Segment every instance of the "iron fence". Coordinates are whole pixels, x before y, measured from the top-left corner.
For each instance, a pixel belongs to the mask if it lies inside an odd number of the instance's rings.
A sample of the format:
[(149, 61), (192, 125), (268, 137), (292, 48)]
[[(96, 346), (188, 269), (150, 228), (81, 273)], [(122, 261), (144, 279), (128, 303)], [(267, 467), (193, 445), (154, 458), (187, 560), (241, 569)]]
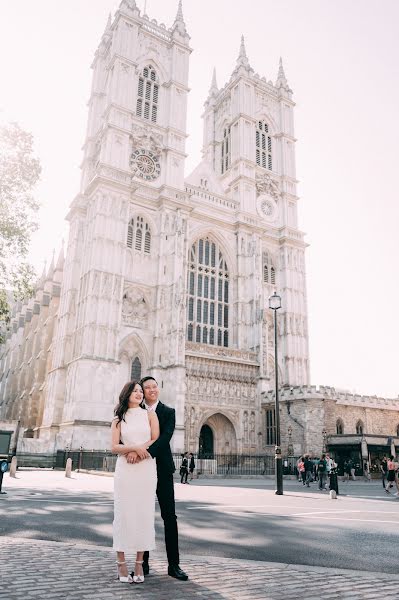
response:
[[(200, 476), (222, 476), (226, 477), (243, 476), (260, 476), (275, 475), (275, 460), (273, 455), (206, 454), (194, 455), (195, 465), (195, 475)], [(64, 450), (58, 450), (56, 454), (17, 454), (18, 467), (43, 467), (59, 469), (65, 469), (67, 459), (72, 458), (72, 470), (96, 470), (114, 473), (117, 457), (108, 450), (104, 451), (74, 450), (70, 451)], [(284, 457), (283, 462), (284, 475), (296, 474), (297, 457)], [(175, 453), (173, 457), (178, 474), (182, 461), (182, 455)]]
[[(213, 454), (211, 455), (194, 456), (195, 463), (196, 467), (195, 471), (198, 476), (205, 475), (237, 476), (244, 475), (274, 475), (274, 456), (266, 455), (257, 455)], [(108, 451), (84, 451), (58, 451), (56, 459), (56, 468), (65, 468), (67, 458), (72, 458), (72, 469), (98, 470), (114, 472), (117, 457)], [(178, 473), (182, 462), (182, 454), (174, 454), (173, 458)]]

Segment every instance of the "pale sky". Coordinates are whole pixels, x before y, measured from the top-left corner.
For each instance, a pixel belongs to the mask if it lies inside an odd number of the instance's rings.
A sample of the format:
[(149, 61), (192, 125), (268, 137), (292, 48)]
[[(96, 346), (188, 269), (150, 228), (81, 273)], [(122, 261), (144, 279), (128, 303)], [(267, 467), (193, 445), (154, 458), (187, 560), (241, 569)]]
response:
[[(300, 226), (307, 235), (307, 280), (312, 384), (328, 385), (370, 395), (396, 397), (399, 393), (398, 371), (399, 321), (398, 311), (399, 201), (394, 173), (398, 172), (399, 106), (399, 1), (393, 0), (201, 0), (183, 0), (183, 12), (191, 39), (190, 86), (186, 174), (190, 173), (200, 158), (203, 125), (200, 117), (215, 65), (219, 87), (225, 84), (234, 67), (243, 33), (250, 65), (262, 76), (275, 81), (280, 54), (297, 104), (295, 113)], [(0, 0), (0, 122), (14, 120), (33, 133), (44, 173), (37, 194), (42, 203), (40, 230), (33, 241), (30, 259), (41, 271), (44, 259), (51, 260), (53, 248), (58, 250), (68, 230), (64, 219), (70, 203), (79, 190), (81, 151), (86, 129), (87, 103), (91, 82), (91, 62), (109, 14), (117, 9), (119, 0)], [(147, 14), (170, 27), (176, 14), (177, 0), (147, 0)], [(136, 1), (141, 10), (145, 1)]]

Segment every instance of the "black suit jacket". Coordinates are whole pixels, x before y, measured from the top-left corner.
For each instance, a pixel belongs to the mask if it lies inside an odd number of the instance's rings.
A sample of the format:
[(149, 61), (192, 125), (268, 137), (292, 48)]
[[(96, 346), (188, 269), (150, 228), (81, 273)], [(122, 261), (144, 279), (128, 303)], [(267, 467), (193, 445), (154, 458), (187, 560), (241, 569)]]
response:
[(171, 408), (159, 401), (156, 409), (156, 413), (159, 421), (160, 431), (160, 437), (149, 447), (148, 451), (156, 460), (158, 476), (164, 474), (172, 474), (175, 470), (175, 466), (170, 446), (170, 441), (175, 429), (175, 409)]

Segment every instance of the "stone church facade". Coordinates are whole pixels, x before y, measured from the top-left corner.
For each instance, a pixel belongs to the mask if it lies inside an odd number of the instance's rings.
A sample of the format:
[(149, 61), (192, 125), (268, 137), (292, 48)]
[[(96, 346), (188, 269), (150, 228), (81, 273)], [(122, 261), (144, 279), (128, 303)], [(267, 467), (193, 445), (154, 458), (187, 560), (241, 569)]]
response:
[[(133, 0), (123, 0), (113, 20), (109, 20), (94, 57), (92, 86), (82, 168), (81, 190), (72, 203), (67, 217), (70, 227), (68, 245), (38, 283), (35, 297), (14, 307), (12, 327), (1, 350), (0, 419), (17, 422), (21, 432), (19, 447), (26, 451), (49, 452), (68, 447), (102, 449), (109, 448), (109, 424), (121, 385), (131, 378), (152, 374), (160, 384), (162, 400), (176, 408), (175, 450), (208, 451), (219, 453), (260, 453), (272, 451), (274, 367), (273, 315), (267, 299), (276, 289), (283, 299), (278, 318), (279, 355), (278, 360), (279, 381), (290, 398), (282, 401), (282, 443), (287, 453), (293, 439), (296, 453), (322, 446), (322, 428), (335, 428), (328, 397), (310, 387), (308, 341), (304, 234), (298, 229), (293, 96), (280, 61), (275, 83), (255, 73), (249, 63), (243, 38), (230, 79), (219, 89), (214, 72), (203, 115), (202, 161), (188, 177), (184, 178), (190, 40), (179, 1), (176, 18), (170, 29), (141, 13)], [(285, 431), (291, 422), (293, 433)]]

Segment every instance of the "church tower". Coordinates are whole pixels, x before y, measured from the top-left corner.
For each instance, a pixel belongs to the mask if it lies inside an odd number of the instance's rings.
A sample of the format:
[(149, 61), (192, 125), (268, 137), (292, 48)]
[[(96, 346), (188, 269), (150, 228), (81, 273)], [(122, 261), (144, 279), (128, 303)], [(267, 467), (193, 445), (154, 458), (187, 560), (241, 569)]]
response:
[(54, 447), (108, 448), (110, 419), (120, 390), (126, 381), (150, 373), (156, 377), (162, 390), (162, 398), (176, 407), (177, 426), (174, 441), (177, 448), (183, 448), (184, 356), (184, 295), (187, 204), (183, 195), (189, 58), (191, 52), (180, 0), (175, 20), (170, 28), (140, 12), (134, 0), (123, 0), (113, 19), (109, 19), (92, 64), (93, 77), (83, 161), (81, 191), (72, 203), (68, 216), (70, 230), (60, 302), (58, 327), (53, 344), (53, 360), (47, 383), (46, 398), (40, 438), (54, 441)]
[(295, 169), (294, 104), (281, 59), (275, 83), (255, 73), (249, 62), (243, 36), (236, 64), (229, 81), (223, 88), (218, 89), (215, 70), (204, 111), (203, 160), (188, 179), (191, 185), (199, 185), (205, 181), (211, 191), (227, 196), (236, 208), (236, 247), (237, 269), (235, 315), (237, 325), (234, 342), (238, 348), (256, 351), (260, 365), (260, 391), (264, 392), (271, 386), (274, 370), (274, 362), (270, 352), (273, 344), (271, 315), (268, 306), (268, 297), (276, 289), (282, 296), (282, 308), (279, 312), (280, 338), (280, 382), (289, 386), (309, 384), (309, 368), (304, 250), (306, 246), (303, 233), (298, 229), (297, 212), (297, 185)]

